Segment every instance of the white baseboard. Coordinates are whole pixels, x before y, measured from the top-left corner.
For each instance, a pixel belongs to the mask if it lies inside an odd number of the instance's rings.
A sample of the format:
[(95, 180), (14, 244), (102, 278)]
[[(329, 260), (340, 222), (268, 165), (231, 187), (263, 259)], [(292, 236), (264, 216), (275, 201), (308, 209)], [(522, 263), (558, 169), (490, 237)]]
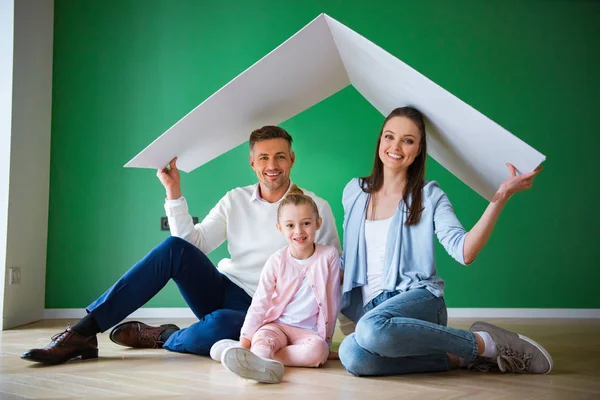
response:
[[(449, 318), (479, 318), (483, 319), (500, 318), (600, 318), (600, 309), (563, 309), (515, 308), (449, 308), (448, 311)], [(142, 308), (129, 315), (129, 318), (196, 318), (189, 308)], [(44, 319), (76, 319), (81, 318), (86, 315), (85, 309), (46, 309), (44, 312)]]
[[(192, 311), (188, 308), (141, 308), (128, 316), (127, 318), (196, 318)], [(44, 314), (44, 319), (78, 319), (83, 317), (87, 314), (85, 309), (45, 309)]]
[(581, 309), (547, 308), (448, 308), (448, 314), (449, 318), (480, 318), (484, 319), (493, 318), (572, 318), (600, 318), (600, 309)]

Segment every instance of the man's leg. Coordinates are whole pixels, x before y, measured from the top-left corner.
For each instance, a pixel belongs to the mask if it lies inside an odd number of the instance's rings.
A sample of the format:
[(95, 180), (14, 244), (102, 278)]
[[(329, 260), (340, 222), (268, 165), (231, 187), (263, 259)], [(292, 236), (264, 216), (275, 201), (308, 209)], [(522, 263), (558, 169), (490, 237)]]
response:
[(93, 316), (102, 332), (124, 319), (131, 313), (141, 307), (159, 292), (167, 283), (170, 279), (174, 280), (186, 302), (200, 320), (207, 314), (219, 308), (223, 301), (225, 277), (217, 270), (209, 259), (198, 248), (184, 240), (176, 237), (169, 237), (149, 253), (129, 270), (110, 288), (95, 301), (87, 307), (87, 311)]
[(79, 356), (91, 358), (94, 353), (97, 357), (97, 343), (95, 334), (106, 330), (143, 305), (162, 289), (170, 279), (174, 279), (187, 303), (198, 318), (202, 319), (205, 315), (219, 308), (223, 302), (226, 278), (217, 271), (210, 261), (199, 249), (180, 238), (170, 237), (155, 248), (121, 277), (115, 284), (86, 309), (91, 313), (84, 320), (89, 321), (85, 325), (86, 335), (75, 329), (80, 323), (58, 335), (48, 346), (42, 349), (32, 349), (22, 355), (24, 359), (51, 364), (60, 363)]
[(163, 348), (173, 351), (191, 353), (199, 355), (209, 355), (211, 347), (218, 341), (224, 339), (228, 339), (239, 340), (240, 332), (248, 309), (251, 303), (251, 297), (242, 289), (225, 277), (223, 277), (224, 293), (222, 297), (222, 301), (219, 305), (220, 309), (205, 314), (200, 317), (198, 313), (196, 313), (200, 320), (189, 327), (178, 331), (172, 334), (165, 343)]

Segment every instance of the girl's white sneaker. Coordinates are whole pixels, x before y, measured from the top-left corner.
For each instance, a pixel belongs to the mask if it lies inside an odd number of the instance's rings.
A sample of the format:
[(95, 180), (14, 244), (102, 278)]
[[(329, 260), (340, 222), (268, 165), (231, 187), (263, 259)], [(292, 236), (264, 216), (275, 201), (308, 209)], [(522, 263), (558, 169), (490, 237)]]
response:
[(243, 378), (252, 380), (263, 383), (280, 383), (284, 373), (284, 366), (279, 362), (274, 360), (261, 357), (244, 348), (238, 347), (230, 347), (223, 352), (221, 362), (225, 368)]
[(219, 341), (218, 341), (211, 347), (210, 352), (210, 356), (214, 361), (221, 362), (222, 353), (229, 348), (236, 347), (240, 347), (240, 342), (235, 340), (229, 339), (224, 339)]

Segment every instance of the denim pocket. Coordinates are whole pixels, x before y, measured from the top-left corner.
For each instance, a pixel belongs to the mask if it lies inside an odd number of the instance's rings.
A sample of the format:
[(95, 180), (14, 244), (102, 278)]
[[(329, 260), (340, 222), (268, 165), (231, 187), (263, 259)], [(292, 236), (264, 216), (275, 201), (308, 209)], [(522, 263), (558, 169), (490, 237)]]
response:
[(438, 321), (438, 325), (447, 326), (448, 317), (447, 313), (447, 309), (446, 307), (444, 297), (443, 299), (442, 297), (438, 299), (441, 301), (441, 306), (437, 313)]

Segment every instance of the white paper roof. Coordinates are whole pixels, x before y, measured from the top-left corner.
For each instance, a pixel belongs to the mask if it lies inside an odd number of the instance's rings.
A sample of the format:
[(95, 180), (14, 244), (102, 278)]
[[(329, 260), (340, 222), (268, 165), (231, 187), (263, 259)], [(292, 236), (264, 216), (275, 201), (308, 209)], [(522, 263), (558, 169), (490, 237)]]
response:
[(509, 175), (505, 163), (510, 162), (521, 172), (530, 172), (545, 160), (545, 156), (476, 110), (378, 46), (327, 15), (321, 15), (196, 107), (124, 166), (161, 169), (174, 157), (178, 157), (178, 169), (189, 172), (248, 140), (251, 131), (265, 125), (277, 125), (307, 109), (351, 84), (383, 115), (388, 115), (394, 108), (411, 105), (423, 112), (427, 120), (428, 154), (483, 197), (490, 200), (500, 184)]

